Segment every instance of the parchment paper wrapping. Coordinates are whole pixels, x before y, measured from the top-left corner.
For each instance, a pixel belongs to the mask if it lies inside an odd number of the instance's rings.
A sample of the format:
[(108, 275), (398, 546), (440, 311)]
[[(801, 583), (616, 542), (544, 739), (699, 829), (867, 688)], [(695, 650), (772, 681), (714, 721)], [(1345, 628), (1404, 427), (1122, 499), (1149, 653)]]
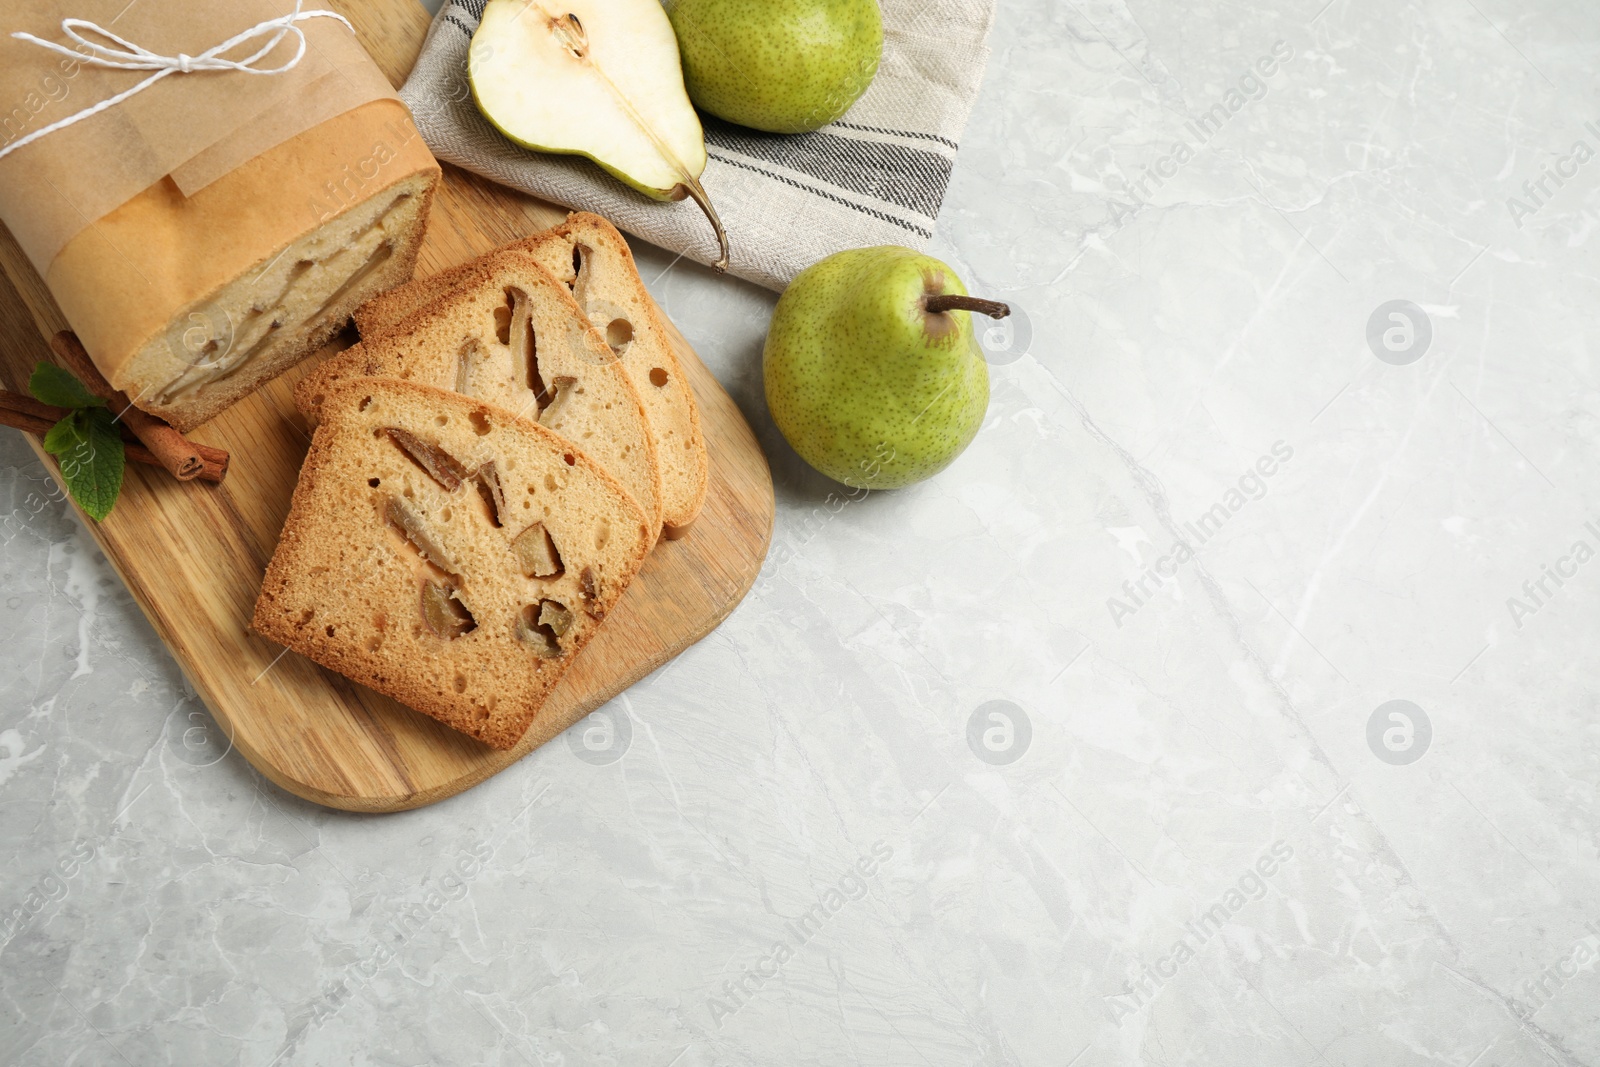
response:
[[(167, 176), (190, 196), (245, 162), (323, 122), (373, 100), (396, 96), (345, 24), (327, 17), (298, 22), (309, 43), (304, 57), (295, 69), (272, 77), (227, 71), (171, 74), (133, 98), (0, 158), (0, 216), (41, 274), (77, 233)], [(289, 0), (2, 0), (0, 16), (0, 148), (144, 80), (152, 72), (107, 70), (76, 62), (9, 36), (19, 30), (65, 45), (59, 23), (68, 16), (92, 21), (162, 56), (196, 55), (259, 23), (293, 11)], [(295, 43), (291, 34), (257, 65), (272, 67), (291, 56)], [(229, 54), (242, 59), (260, 43)]]

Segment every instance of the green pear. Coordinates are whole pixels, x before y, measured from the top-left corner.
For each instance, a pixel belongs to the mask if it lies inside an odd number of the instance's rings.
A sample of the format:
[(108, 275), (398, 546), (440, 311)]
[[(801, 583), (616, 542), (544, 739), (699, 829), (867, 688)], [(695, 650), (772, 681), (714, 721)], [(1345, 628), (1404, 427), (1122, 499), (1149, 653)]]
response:
[(841, 117), (869, 86), (877, 70), (883, 46), (883, 27), (877, 0), (671, 0), (669, 13), (678, 41), (688, 93), (698, 107), (727, 121), (770, 132), (796, 133), (813, 131)]
[(926, 479), (948, 466), (972, 441), (985, 417), (989, 395), (988, 365), (974, 338), (970, 314), (976, 311), (998, 318), (1010, 313), (1005, 304), (970, 297), (954, 271), (938, 259), (899, 246), (884, 246), (837, 252), (796, 275), (776, 305), (764, 349), (765, 392), (776, 425), (802, 458), (825, 475), (853, 487), (876, 489), (898, 488)]
[(488, 121), (515, 143), (542, 152), (585, 155), (627, 185), (661, 201), (693, 197), (710, 220), (722, 250), (718, 268), (726, 270), (729, 254), (726, 233), (699, 180), (707, 161), (702, 127), (686, 93), (673, 28), (656, 0), (488, 0), (469, 52), (468, 79), (477, 107)]

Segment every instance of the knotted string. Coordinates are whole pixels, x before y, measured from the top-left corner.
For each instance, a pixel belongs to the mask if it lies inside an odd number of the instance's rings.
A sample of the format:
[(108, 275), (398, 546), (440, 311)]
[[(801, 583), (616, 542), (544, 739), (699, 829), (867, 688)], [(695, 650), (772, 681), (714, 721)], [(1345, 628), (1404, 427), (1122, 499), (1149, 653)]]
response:
[[(333, 18), (354, 32), (352, 25), (343, 16), (328, 10), (301, 11), (302, 0), (296, 0), (293, 12), (261, 23), (194, 57), (181, 53), (174, 57), (162, 56), (125, 39), (91, 21), (70, 18), (62, 21), (63, 34), (81, 48), (68, 47), (22, 32), (10, 35), (87, 65), (124, 70), (151, 70), (157, 72), (126, 90), (26, 136), (0, 150), (0, 159), (24, 146), (95, 115), (134, 96), (171, 74), (210, 71), (227, 71), (270, 76), (284, 73), (299, 65), (308, 46), (304, 31), (295, 24), (315, 18)], [(294, 55), (276, 67), (260, 68), (253, 65), (268, 56), (289, 33), (297, 38)], [(258, 38), (267, 38), (260, 48), (244, 59), (227, 59), (225, 54)], [(107, 46), (103, 41), (114, 42), (116, 47)]]

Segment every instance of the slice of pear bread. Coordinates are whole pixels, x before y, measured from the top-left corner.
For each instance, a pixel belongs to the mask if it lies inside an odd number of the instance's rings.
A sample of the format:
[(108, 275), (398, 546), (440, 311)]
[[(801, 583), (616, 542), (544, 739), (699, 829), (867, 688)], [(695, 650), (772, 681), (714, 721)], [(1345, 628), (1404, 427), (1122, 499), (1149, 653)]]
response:
[[(606, 219), (578, 211), (557, 227), (506, 246), (530, 251), (553, 276), (565, 283), (597, 331), (619, 355), (644, 404), (662, 467), (664, 521), (668, 538), (682, 535), (700, 512), (706, 497), (709, 466), (699, 411), (688, 382), (675, 355), (662, 317), (644, 286), (625, 238)], [(355, 312), (355, 320), (363, 338), (375, 337), (391, 330), (468, 279), (482, 259), (427, 278), (418, 279), (373, 298)]]
[(530, 253), (511, 249), (479, 263), (457, 288), (404, 320), (394, 330), (358, 344), (325, 362), (296, 385), (295, 400), (307, 418), (318, 419), (322, 398), (337, 384), (358, 377), (393, 377), (457, 391), (535, 421), (574, 442), (630, 491), (657, 531), (661, 524), (661, 474), (657, 450), (639, 396), (620, 360), (588, 327), (566, 287), (544, 270)]
[(548, 694), (639, 570), (655, 535), (635, 501), (606, 471), (560, 436), (481, 401), (429, 386), (386, 379), (357, 379), (330, 391), (255, 609), (251, 628), (323, 665), (500, 749), (515, 747)]

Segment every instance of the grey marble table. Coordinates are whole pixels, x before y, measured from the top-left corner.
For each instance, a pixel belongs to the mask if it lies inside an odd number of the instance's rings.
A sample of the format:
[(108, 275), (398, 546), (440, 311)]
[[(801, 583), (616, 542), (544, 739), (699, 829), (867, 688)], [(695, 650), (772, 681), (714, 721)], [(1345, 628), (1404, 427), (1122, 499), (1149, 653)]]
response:
[(279, 792), (227, 748), (141, 615), (15, 435), (0, 435), (0, 837), (0, 1063), (19, 1064), (1109, 1065), (1567, 1065), (1600, 1063), (1600, 732), (1595, 660), (1600, 582), (1600, 270), (1600, 35), (1591, 6), (1574, 2), (1305, 0), (1268, 13), (1242, 4), (1097, 0), (1001, 0), (995, 51), (933, 247), (978, 291), (1014, 302), (1015, 330), (992, 335), (993, 403), (983, 433), (955, 466), (923, 487), (851, 500), (796, 459), (765, 415), (758, 358), (773, 296), (645, 250), (649, 285), (741, 405), (771, 456), (780, 504), (773, 556), (748, 601), (709, 639), (510, 772), (432, 809), (380, 818), (326, 812)]

